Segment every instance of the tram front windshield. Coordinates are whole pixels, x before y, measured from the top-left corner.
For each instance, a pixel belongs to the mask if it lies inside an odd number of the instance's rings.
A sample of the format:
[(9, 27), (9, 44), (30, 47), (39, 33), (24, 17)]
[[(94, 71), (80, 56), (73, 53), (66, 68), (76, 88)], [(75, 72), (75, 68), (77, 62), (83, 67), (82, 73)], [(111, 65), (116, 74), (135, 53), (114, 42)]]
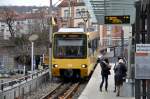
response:
[(85, 58), (87, 53), (87, 45), (86, 40), (87, 42), (86, 35), (81, 35), (83, 34), (77, 35), (73, 35), (73, 34), (71, 35), (55, 35), (54, 40), (54, 48), (53, 53), (54, 51), (54, 57), (57, 58)]

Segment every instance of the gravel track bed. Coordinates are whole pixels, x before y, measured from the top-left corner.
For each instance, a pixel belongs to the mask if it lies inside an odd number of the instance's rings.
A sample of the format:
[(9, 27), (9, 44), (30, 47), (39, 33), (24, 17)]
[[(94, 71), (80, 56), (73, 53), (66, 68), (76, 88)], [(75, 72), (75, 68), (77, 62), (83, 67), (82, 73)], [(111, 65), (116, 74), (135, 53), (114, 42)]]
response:
[(56, 88), (60, 83), (53, 82), (49, 82), (47, 83), (46, 83), (40, 86), (36, 89), (30, 93), (29, 92), (26, 96), (25, 94), (23, 99), (39, 99), (43, 96), (47, 94), (49, 92)]
[(86, 86), (88, 82), (85, 82), (81, 84), (78, 89), (74, 96), (73, 95), (72, 99), (78, 99), (78, 97), (79, 97)]
[[(39, 99), (45, 95), (49, 92), (55, 89), (61, 82), (49, 82), (45, 83), (42, 85), (38, 87), (38, 88), (31, 92), (25, 95), (24, 95), (23, 99)], [(73, 95), (72, 99), (78, 99), (78, 97), (79, 97), (86, 86), (87, 84), (87, 82), (82, 82), (74, 96)]]

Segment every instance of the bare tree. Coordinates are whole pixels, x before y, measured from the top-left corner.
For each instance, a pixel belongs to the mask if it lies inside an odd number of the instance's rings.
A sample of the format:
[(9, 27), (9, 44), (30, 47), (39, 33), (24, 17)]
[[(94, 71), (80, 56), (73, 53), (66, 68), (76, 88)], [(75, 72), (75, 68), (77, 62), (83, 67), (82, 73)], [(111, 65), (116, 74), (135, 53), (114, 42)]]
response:
[(39, 19), (41, 20), (42, 32), (47, 32), (48, 28), (47, 17), (46, 19), (47, 12), (46, 14), (45, 10), (40, 10), (39, 13)]
[(27, 68), (30, 68), (30, 61), (31, 63), (30, 59), (31, 57), (30, 56), (30, 52), (29, 48), (30, 46), (29, 45), (30, 43), (28, 39), (28, 35), (23, 35), (20, 37), (15, 37), (14, 42), (16, 45), (15, 50), (17, 51), (15, 61), (16, 59), (16, 62), (23, 65)]
[[(16, 53), (16, 59), (17, 63), (19, 63), (23, 65), (27, 65), (26, 66), (30, 63), (30, 49), (29, 51), (30, 44), (28, 40), (29, 34), (28, 36), (24, 35), (23, 35), (19, 37), (15, 37), (15, 34), (14, 23), (17, 19), (18, 16), (17, 15), (14, 11), (8, 8), (4, 8), (3, 13), (3, 19), (4, 21), (8, 26), (11, 36), (12, 40), (13, 38), (13, 42), (16, 46), (15, 45), (15, 50), (17, 50)], [(30, 25), (31, 27), (29, 31), (31, 31), (31, 34), (35, 34), (39, 35), (39, 37), (35, 42), (35, 50), (36, 48), (36, 47), (41, 49), (38, 50), (43, 50), (44, 48), (44, 53), (47, 53), (47, 52), (49, 45), (49, 40), (48, 27), (49, 29), (47, 19), (45, 15), (47, 14), (45, 12), (41, 10), (41, 11), (36, 14), (34, 14), (32, 15), (37, 17), (34, 18), (33, 16), (33, 18)], [(45, 51), (46, 48), (46, 52)]]
[(14, 22), (17, 16), (15, 12), (12, 10), (8, 8), (4, 8), (3, 11), (3, 19), (6, 24), (7, 24), (12, 38), (14, 38), (15, 33), (13, 25), (14, 25)]
[[(33, 27), (28, 31), (32, 31), (31, 34), (35, 34), (39, 35), (39, 37), (35, 42), (35, 46), (40, 48), (42, 48), (37, 50), (39, 50), (48, 49), (49, 45), (49, 33), (48, 29), (49, 31), (49, 26), (47, 20), (48, 16), (47, 18), (47, 14), (48, 14), (45, 9), (42, 9), (37, 12), (33, 14), (34, 13), (32, 13), (34, 17), (32, 20), (32, 24), (29, 24), (29, 27)], [(38, 47), (41, 46), (43, 47)]]

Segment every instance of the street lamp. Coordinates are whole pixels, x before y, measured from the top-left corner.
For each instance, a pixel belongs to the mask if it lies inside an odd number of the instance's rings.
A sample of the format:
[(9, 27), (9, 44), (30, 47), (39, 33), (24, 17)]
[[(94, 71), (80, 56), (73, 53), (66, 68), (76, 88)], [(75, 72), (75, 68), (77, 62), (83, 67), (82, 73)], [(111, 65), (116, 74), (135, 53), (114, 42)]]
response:
[(90, 15), (88, 11), (82, 10), (84, 11), (79, 11), (79, 13), (84, 22), (84, 30), (86, 33), (87, 29), (86, 24), (90, 17)]
[(33, 74), (34, 68), (34, 41), (38, 39), (38, 35), (34, 34), (29, 37), (29, 41), (31, 42), (31, 71)]

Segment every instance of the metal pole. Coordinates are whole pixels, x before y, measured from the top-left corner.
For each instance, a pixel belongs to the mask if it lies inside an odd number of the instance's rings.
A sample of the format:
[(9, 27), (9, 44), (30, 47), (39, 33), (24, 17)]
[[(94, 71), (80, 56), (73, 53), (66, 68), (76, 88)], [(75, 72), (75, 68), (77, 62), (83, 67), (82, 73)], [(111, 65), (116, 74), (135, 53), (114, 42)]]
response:
[[(145, 22), (146, 16), (144, 12), (142, 10), (141, 15), (141, 25), (142, 39), (142, 43), (145, 44), (146, 43), (145, 40)], [(143, 97), (142, 95), (143, 99), (146, 99), (147, 95), (147, 84), (146, 83), (147, 79), (143, 79), (142, 82), (142, 87)], [(142, 3), (142, 2), (141, 1), (141, 3)]]
[[(147, 15), (147, 36), (148, 34), (147, 39), (147, 41), (150, 45), (150, 8), (149, 10), (150, 6), (150, 0), (148, 2)], [(148, 96), (147, 94), (147, 99), (150, 99), (150, 80), (148, 80), (147, 83), (148, 83), (147, 86), (147, 90)]]
[(135, 26), (135, 31), (136, 29), (135, 33), (136, 31), (135, 36), (135, 40), (136, 44), (140, 43), (140, 11), (139, 13), (140, 9), (140, 2), (138, 2), (140, 1), (136, 2), (135, 7), (136, 5), (136, 13)]
[[(53, 31), (52, 20), (51, 21), (49, 31), (49, 39), (50, 43), (49, 52), (49, 59), (48, 57), (49, 61), (49, 65), (50, 73), (50, 78), (51, 76), (51, 71), (52, 57), (52, 33)], [(49, 14), (51, 19), (52, 19), (52, 0), (50, 0)]]
[[(140, 9), (140, 1), (137, 1), (135, 4), (136, 9), (136, 13), (135, 26), (135, 31), (136, 29), (135, 33), (136, 31), (135, 36), (135, 44), (141, 43), (140, 42), (140, 11), (139, 13)], [(141, 80), (135, 78), (135, 99), (141, 99)], [(135, 66), (135, 68), (136, 68), (136, 67)], [(135, 74), (135, 76), (136, 76), (136, 75)]]
[(68, 12), (69, 16), (69, 20), (68, 23), (69, 21), (68, 26), (71, 27), (71, 0), (68, 0), (68, 4), (69, 14)]
[(131, 57), (131, 48), (132, 44), (131, 46), (132, 42), (132, 37), (129, 37), (129, 41), (128, 50), (128, 77), (130, 80), (131, 76), (131, 59), (130, 61)]
[[(49, 29), (49, 40), (50, 40), (50, 44), (52, 40), (52, 29), (53, 29), (52, 22), (50, 23), (50, 29)], [(49, 14), (51, 19), (52, 19), (52, 0), (50, 0)], [(51, 20), (52, 21), (52, 20)]]
[(124, 33), (122, 29), (121, 34), (121, 56), (124, 57)]
[(147, 88), (146, 84), (146, 80), (145, 79), (143, 80), (142, 81), (143, 93), (143, 99), (146, 99), (147, 95), (145, 94), (147, 93), (146, 90), (146, 86)]
[(150, 80), (147, 80), (147, 99), (150, 99)]
[(141, 80), (137, 79), (135, 79), (135, 99), (141, 99)]
[(84, 20), (84, 32), (87, 32), (87, 27), (86, 26), (87, 20)]
[(25, 71), (25, 66), (24, 64), (24, 69), (23, 73), (25, 76), (26, 72), (25, 74), (26, 69)]
[[(86, 13), (86, 17), (88, 17), (84, 19), (85, 24), (84, 28), (86, 29), (84, 29), (86, 33), (87, 31), (87, 21), (88, 23), (88, 29), (89, 27), (89, 20), (90, 16), (88, 11), (85, 11), (84, 16)], [(83, 18), (84, 18), (84, 17), (83, 16)]]
[[(112, 34), (109, 29), (109, 46), (113, 45), (112, 44)], [(110, 27), (110, 26), (109, 25), (109, 27)], [(108, 31), (107, 30), (107, 32), (108, 32)]]
[(150, 8), (149, 10), (150, 6), (150, 1), (148, 2), (147, 15), (147, 36), (148, 34), (147, 39), (148, 43), (150, 43)]
[(31, 45), (31, 70), (33, 74), (33, 68), (34, 62), (33, 64), (34, 60), (34, 42), (32, 40)]

